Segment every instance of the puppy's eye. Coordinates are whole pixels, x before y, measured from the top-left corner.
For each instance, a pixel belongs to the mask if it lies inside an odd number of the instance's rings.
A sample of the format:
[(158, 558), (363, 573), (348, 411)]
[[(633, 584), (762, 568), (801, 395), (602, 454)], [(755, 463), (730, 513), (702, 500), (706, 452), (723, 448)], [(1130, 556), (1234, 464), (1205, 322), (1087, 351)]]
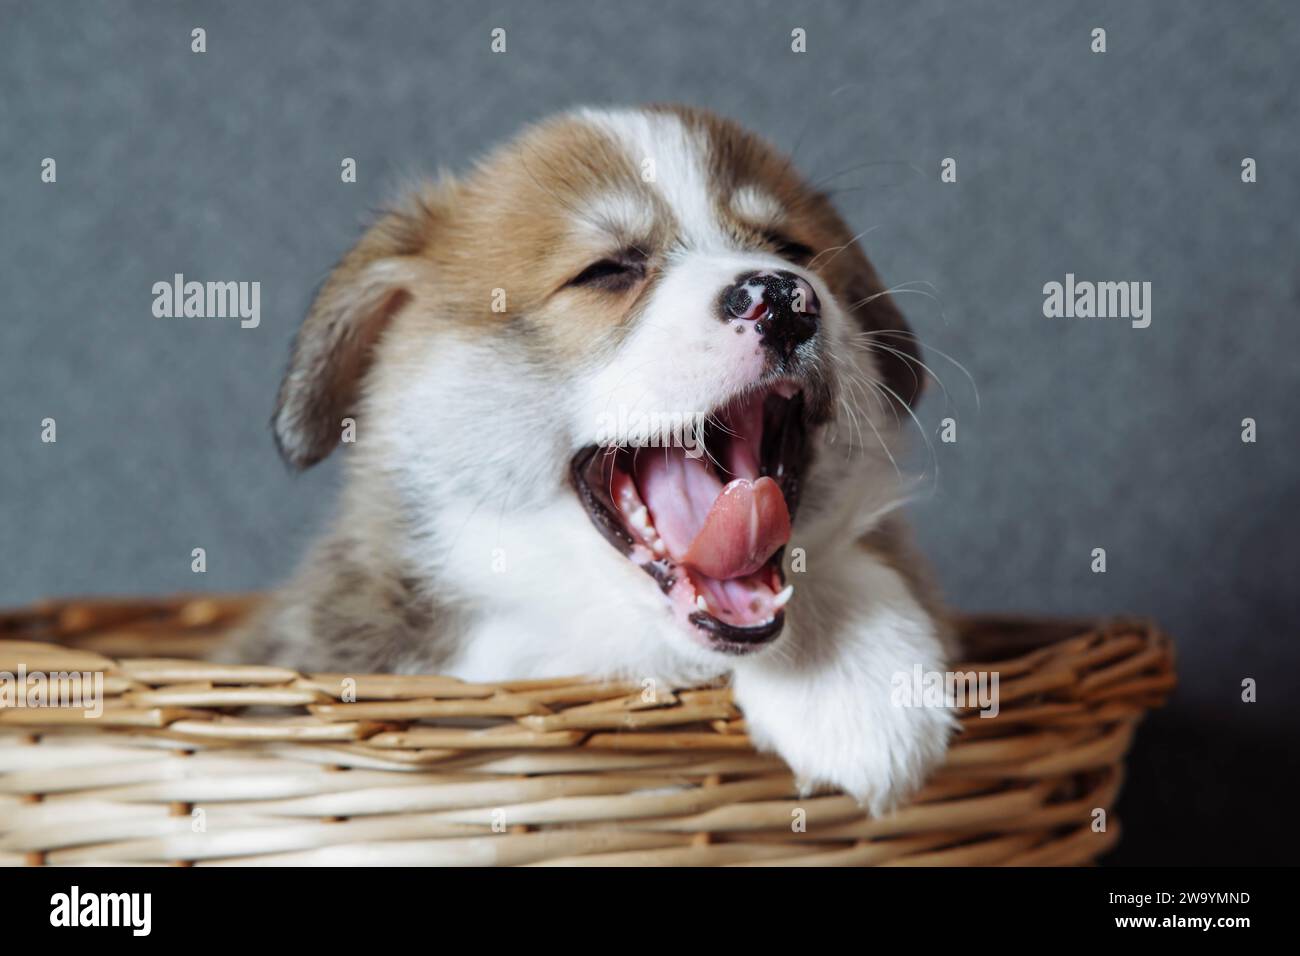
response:
[(644, 257), (631, 253), (597, 260), (567, 282), (565, 286), (576, 287), (591, 287), (615, 291), (625, 290), (644, 277), (646, 269)]
[(765, 242), (771, 246), (778, 256), (791, 262), (799, 264), (807, 264), (814, 256), (814, 252), (809, 246), (781, 233), (769, 233), (764, 236)]

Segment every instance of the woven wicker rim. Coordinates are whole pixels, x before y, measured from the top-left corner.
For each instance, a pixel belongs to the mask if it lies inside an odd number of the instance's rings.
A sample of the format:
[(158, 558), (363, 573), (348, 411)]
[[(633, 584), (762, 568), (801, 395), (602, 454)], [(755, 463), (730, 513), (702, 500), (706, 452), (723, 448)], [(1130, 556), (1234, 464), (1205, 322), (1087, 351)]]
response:
[(990, 720), (967, 708), (947, 762), (909, 806), (875, 820), (840, 793), (799, 797), (782, 762), (752, 750), (741, 715), (725, 688), (659, 688), (571, 679), (469, 684), (445, 676), (305, 675), (279, 668), (218, 665), (197, 660), (249, 612), (257, 596), (179, 597), (161, 600), (82, 600), (50, 602), (0, 615), (0, 672), (85, 671), (104, 673), (104, 714), (93, 721), (74, 709), (0, 707), (0, 864), (561, 864), (778, 865), (1075, 864), (1093, 861), (1119, 838), (1113, 808), (1134, 727), (1174, 686), (1172, 645), (1150, 622), (1124, 619), (1099, 623), (979, 617), (960, 622), (971, 661), (953, 670), (999, 673), (1000, 713)]

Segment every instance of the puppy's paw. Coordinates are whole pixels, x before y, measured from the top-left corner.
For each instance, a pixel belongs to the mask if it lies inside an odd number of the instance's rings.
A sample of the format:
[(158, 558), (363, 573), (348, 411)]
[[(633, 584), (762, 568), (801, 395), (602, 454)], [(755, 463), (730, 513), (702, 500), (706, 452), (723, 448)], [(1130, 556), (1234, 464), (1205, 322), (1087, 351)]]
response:
[(897, 577), (876, 568), (855, 570), (858, 579), (871, 584), (860, 592), (876, 596), (843, 616), (835, 626), (793, 628), (785, 648), (744, 661), (733, 670), (735, 695), (755, 744), (782, 757), (790, 766), (800, 790), (835, 788), (845, 791), (877, 817), (906, 802), (943, 760), (956, 719), (949, 707), (926, 705), (895, 689), (910, 683), (918, 665), (925, 673), (946, 671), (945, 650), (938, 624), (916, 604)]
[(793, 770), (801, 796), (829, 788), (844, 790), (875, 817), (885, 814), (907, 801), (943, 760), (955, 720), (948, 709), (933, 707), (903, 707), (891, 703), (888, 685), (882, 692), (878, 684), (832, 687), (818, 681), (819, 689), (806, 691), (774, 674), (770, 680), (751, 673), (737, 683), (737, 696), (745, 712), (751, 737), (760, 748), (778, 753)]

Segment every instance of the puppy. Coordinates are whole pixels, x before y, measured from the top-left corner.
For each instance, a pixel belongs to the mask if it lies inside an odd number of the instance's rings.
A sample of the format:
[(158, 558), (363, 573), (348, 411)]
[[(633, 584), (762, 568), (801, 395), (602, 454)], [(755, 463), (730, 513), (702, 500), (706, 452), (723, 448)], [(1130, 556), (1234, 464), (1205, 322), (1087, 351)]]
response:
[(896, 459), (901, 423), (922, 389), (917, 344), (854, 238), (824, 195), (800, 179), (788, 159), (732, 122), (692, 108), (575, 111), (530, 128), (459, 179), (443, 178), (379, 219), (324, 283), (296, 338), (272, 424), (280, 450), (292, 467), (306, 468), (348, 442), (345, 488), (331, 528), (238, 644), (241, 659), (329, 672), (439, 672), (474, 681), (583, 675), (688, 684), (729, 677), (755, 743), (784, 757), (804, 791), (839, 787), (879, 814), (910, 794), (944, 753), (952, 719), (942, 708), (905, 708), (890, 702), (896, 676), (942, 670), (952, 646), (940, 609), (894, 513), (902, 494)]

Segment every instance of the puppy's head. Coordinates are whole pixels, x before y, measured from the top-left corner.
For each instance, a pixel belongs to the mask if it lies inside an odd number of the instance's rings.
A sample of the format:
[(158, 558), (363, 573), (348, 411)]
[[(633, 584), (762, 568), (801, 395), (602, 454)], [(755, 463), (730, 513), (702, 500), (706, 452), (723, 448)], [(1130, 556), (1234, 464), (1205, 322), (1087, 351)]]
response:
[(884, 503), (894, 495), (891, 444), (902, 409), (919, 393), (914, 341), (850, 232), (824, 196), (800, 180), (787, 159), (747, 131), (707, 113), (677, 108), (571, 113), (531, 129), (487, 158), (462, 181), (443, 180), (380, 220), (328, 278), (298, 336), (273, 423), (283, 456), (298, 468), (320, 461), (338, 443), (344, 418), (358, 422), (351, 468), (356, 493), (386, 496), (405, 558), (469, 602), (556, 604), (562, 591), (608, 614), (650, 615), (666, 641), (703, 657), (752, 653), (777, 639), (791, 595), (782, 564), (789, 547), (846, 537), (853, 514)]

